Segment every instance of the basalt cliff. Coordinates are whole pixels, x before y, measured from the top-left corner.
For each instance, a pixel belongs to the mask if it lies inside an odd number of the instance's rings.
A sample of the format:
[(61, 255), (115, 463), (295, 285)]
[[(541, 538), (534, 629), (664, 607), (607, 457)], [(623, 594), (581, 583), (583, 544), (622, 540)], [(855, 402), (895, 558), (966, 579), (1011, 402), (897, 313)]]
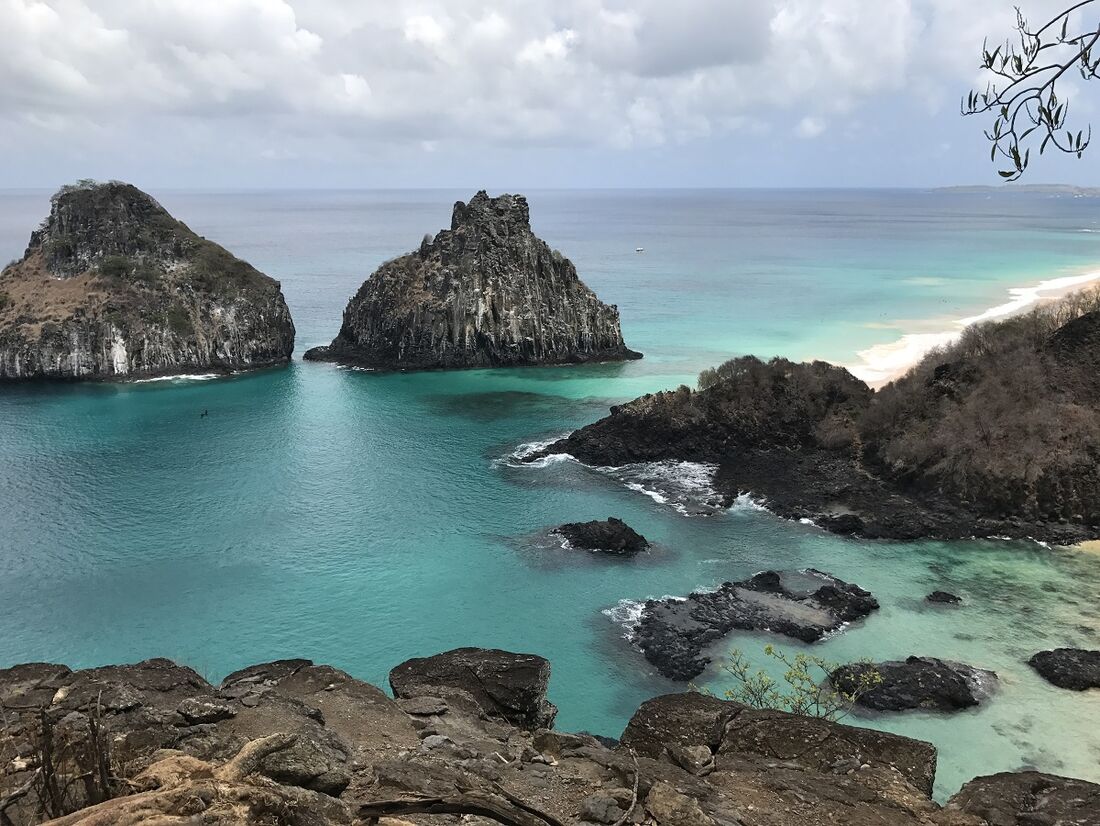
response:
[(295, 329), (279, 284), (218, 245), (195, 234), (148, 195), (129, 184), (84, 182), (63, 188), (53, 197), (50, 214), (32, 236), (24, 257), (0, 272), (0, 380), (45, 379), (120, 379), (204, 372), (229, 372), (286, 363), (293, 349)]
[(901, 379), (876, 392), (841, 367), (819, 362), (798, 364), (784, 359), (737, 358), (700, 375), (699, 387), (651, 394), (611, 409), (612, 414), (525, 458), (565, 453), (588, 465), (609, 466), (679, 460), (715, 465), (714, 484), (728, 502), (748, 493), (782, 517), (812, 522), (836, 533), (891, 539), (994, 537), (1026, 538), (1068, 544), (1100, 536), (1100, 355), (1100, 292), (1082, 293), (1009, 320), (969, 327), (957, 343), (933, 353)]
[(467, 203), (455, 203), (450, 229), (425, 238), (419, 249), (382, 265), (363, 285), (347, 306), (339, 334), (329, 346), (308, 350), (305, 359), (331, 361), (380, 370), (467, 368), (616, 361), (641, 357), (624, 345), (617, 308), (603, 303), (579, 278), (573, 264), (532, 233), (527, 202), (521, 195), (503, 195), (492, 199), (482, 190)]
[(11, 826), (48, 822), (57, 826), (214, 825), (367, 826), (573, 826), (579, 824), (674, 826), (1026, 826), (1062, 824), (1100, 826), (1100, 785), (1032, 771), (1009, 772), (973, 779), (941, 807), (931, 798), (938, 754), (929, 743), (883, 732), (742, 705), (697, 693), (663, 695), (641, 704), (618, 739), (553, 729), (555, 709), (546, 699), (551, 664), (539, 656), (470, 648), (404, 662), (389, 674), (393, 696), (340, 670), (303, 660), (283, 660), (244, 668), (213, 685), (193, 670), (164, 660), (75, 671), (61, 665), (36, 663), (0, 670), (0, 823)]

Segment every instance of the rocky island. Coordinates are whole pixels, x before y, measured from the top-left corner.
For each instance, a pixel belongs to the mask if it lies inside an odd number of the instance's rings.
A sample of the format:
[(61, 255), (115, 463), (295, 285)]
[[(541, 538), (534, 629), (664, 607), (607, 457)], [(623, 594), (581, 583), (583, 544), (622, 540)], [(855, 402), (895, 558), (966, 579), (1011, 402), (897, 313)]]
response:
[(76, 671), (61, 665), (33, 663), (0, 670), (0, 822), (8, 826), (134, 826), (141, 824), (345, 826), (437, 826), (458, 823), (513, 826), (573, 826), (579, 824), (670, 826), (806, 826), (827, 823), (867, 826), (1029, 826), (1058, 823), (1100, 826), (1100, 785), (1027, 770), (974, 778), (941, 807), (931, 797), (938, 755), (932, 744), (880, 731), (743, 705), (693, 692), (656, 697), (641, 704), (618, 739), (553, 730), (553, 707), (546, 698), (551, 665), (539, 656), (481, 649), (462, 649), (401, 664), (389, 676), (396, 699), (338, 669), (295, 658), (250, 666), (213, 685), (192, 669), (162, 659)]
[(33, 234), (23, 259), (9, 264), (0, 274), (0, 380), (49, 379), (117, 379), (165, 376), (201, 372), (230, 372), (287, 363), (294, 347), (295, 329), (279, 284), (175, 219), (153, 198), (129, 184), (83, 182), (62, 188), (52, 199), (50, 214)]
[(685, 461), (718, 466), (713, 483), (729, 505), (740, 495), (751, 495), (782, 517), (805, 520), (840, 534), (891, 539), (997, 537), (1031, 538), (1065, 545), (1100, 536), (1100, 395), (1095, 378), (1100, 360), (1100, 291), (1075, 295), (1017, 317), (970, 327), (955, 345), (933, 352), (903, 378), (876, 392), (843, 368), (822, 362), (796, 363), (779, 358), (766, 362), (751, 356), (736, 358), (701, 374), (698, 387), (650, 394), (611, 409), (612, 414), (525, 458), (527, 462), (552, 454), (570, 454), (584, 464), (606, 467), (648, 462)]
[(623, 343), (617, 307), (606, 305), (580, 280), (572, 263), (532, 233), (527, 200), (518, 194), (490, 197), (482, 190), (467, 203), (455, 203), (450, 229), (424, 239), (418, 250), (381, 265), (348, 303), (339, 334), (330, 345), (309, 350), (305, 359), (336, 362), (378, 370), (406, 370), (539, 365), (614, 361), (641, 358)]

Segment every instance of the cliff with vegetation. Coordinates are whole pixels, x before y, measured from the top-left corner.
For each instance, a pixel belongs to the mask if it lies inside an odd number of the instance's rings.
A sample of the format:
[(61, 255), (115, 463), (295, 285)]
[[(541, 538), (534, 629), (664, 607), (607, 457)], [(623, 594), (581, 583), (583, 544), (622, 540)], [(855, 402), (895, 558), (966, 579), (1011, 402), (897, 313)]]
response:
[(198, 236), (145, 193), (128, 184), (83, 182), (61, 189), (52, 199), (50, 215), (32, 235), (25, 256), (0, 272), (0, 380), (37, 379), (110, 379), (159, 376), (210, 371), (227, 372), (286, 363), (293, 349), (295, 329), (278, 283), (216, 244)]
[(0, 822), (20, 826), (48, 821), (56, 826), (175, 824), (342, 826), (440, 826), (454, 823), (547, 826), (646, 824), (650, 826), (804, 826), (827, 823), (868, 826), (1029, 826), (1040, 824), (1100, 825), (1100, 785), (1029, 771), (977, 777), (941, 807), (931, 799), (937, 756), (933, 745), (893, 734), (739, 704), (695, 693), (665, 695), (642, 703), (618, 739), (553, 730), (554, 708), (546, 699), (551, 664), (538, 656), (480, 649), (460, 649), (403, 663), (390, 673), (392, 696), (341, 671), (305, 660), (284, 660), (244, 668), (214, 685), (191, 669), (163, 660), (77, 671), (38, 662), (0, 671)]
[(306, 359), (340, 362), (380, 370), (487, 367), (614, 361), (641, 357), (624, 346), (617, 309), (602, 302), (579, 278), (573, 264), (533, 234), (526, 200), (519, 195), (490, 198), (483, 190), (466, 203), (455, 203), (450, 229), (425, 238), (418, 250), (382, 265), (362, 286), (346, 307), (341, 330), (331, 345), (307, 351)]
[(737, 358), (702, 374), (697, 391), (687, 388), (646, 396), (611, 410), (611, 416), (585, 427), (534, 456), (567, 452), (586, 464), (605, 466), (674, 459), (717, 464), (716, 484), (729, 501), (747, 492), (784, 517), (810, 520), (835, 532), (885, 538), (1008, 536), (1068, 543), (1100, 536), (1100, 328), (1100, 293), (1088, 291), (1010, 319), (969, 327), (957, 343), (929, 355), (907, 375), (876, 393), (842, 368), (822, 363), (798, 364), (782, 359)]

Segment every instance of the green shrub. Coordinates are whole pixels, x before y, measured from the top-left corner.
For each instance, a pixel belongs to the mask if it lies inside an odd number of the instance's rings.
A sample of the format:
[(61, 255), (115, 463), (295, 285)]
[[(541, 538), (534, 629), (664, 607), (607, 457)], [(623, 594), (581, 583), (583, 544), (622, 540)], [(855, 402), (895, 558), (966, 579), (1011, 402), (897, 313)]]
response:
[(6, 310), (9, 307), (13, 305), (13, 301), (8, 293), (4, 292), (0, 292), (0, 311)]
[(177, 306), (173, 306), (168, 311), (166, 315), (167, 324), (171, 330), (180, 335), (185, 335), (193, 331), (193, 326), (191, 316), (184, 308)]
[(130, 274), (133, 266), (131, 260), (124, 256), (108, 256), (101, 260), (97, 268), (98, 272), (103, 276), (109, 278), (124, 278)]
[(723, 693), (725, 698), (756, 708), (776, 710), (834, 721), (842, 719), (848, 715), (861, 695), (881, 684), (881, 675), (871, 665), (870, 661), (858, 661), (863, 668), (854, 670), (858, 684), (850, 691), (840, 691), (830, 682), (830, 675), (842, 666), (818, 657), (800, 653), (792, 657), (768, 644), (764, 649), (764, 653), (786, 669), (780, 682), (764, 670), (753, 671), (742, 650), (734, 649), (719, 668), (734, 679), (734, 685)]

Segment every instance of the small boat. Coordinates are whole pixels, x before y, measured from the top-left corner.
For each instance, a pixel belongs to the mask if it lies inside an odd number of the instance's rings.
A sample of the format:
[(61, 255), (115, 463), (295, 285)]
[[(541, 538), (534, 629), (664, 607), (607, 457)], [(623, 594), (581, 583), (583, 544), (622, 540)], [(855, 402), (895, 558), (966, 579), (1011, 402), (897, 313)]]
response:
[(643, 247), (636, 247), (635, 252), (637, 253), (641, 253), (645, 251)]

